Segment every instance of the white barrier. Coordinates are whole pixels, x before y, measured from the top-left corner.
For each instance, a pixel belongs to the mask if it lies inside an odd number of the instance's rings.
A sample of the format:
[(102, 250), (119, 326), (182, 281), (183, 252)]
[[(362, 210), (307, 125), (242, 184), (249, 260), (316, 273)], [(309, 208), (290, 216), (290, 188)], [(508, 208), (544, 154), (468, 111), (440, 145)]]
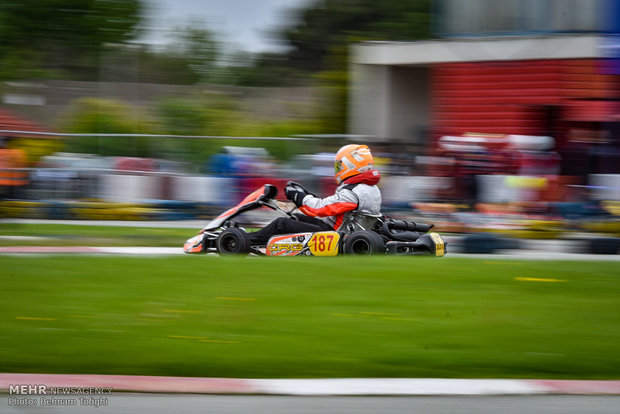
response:
[[(114, 202), (136, 203), (148, 200), (159, 200), (163, 199), (205, 203), (223, 206), (232, 205), (239, 195), (235, 191), (235, 180), (231, 178), (209, 176), (149, 174), (120, 174), (109, 173), (98, 176), (97, 198)], [(490, 203), (499, 203), (530, 200), (538, 197), (539, 190), (544, 189), (544, 177), (535, 177), (500, 175), (480, 175), (476, 177), (478, 185), (478, 201)], [(384, 177), (380, 183), (384, 205), (390, 205), (435, 200), (439, 190), (446, 189), (452, 185), (454, 179), (449, 177), (404, 176)], [(608, 174), (597, 174), (589, 176), (593, 199), (620, 201), (620, 175)]]
[(384, 205), (405, 203), (434, 200), (436, 196), (437, 191), (450, 187), (454, 178), (448, 177), (407, 176), (391, 176), (382, 178), (380, 185)]
[(518, 200), (520, 197), (518, 189), (507, 185), (506, 182), (507, 175), (480, 175), (476, 177), (478, 186), (478, 200), (487, 203), (500, 203), (514, 201)]
[(226, 205), (231, 204), (234, 194), (234, 180), (229, 178), (206, 176), (190, 176), (155, 174), (112, 174), (100, 174), (97, 194), (98, 198), (112, 202), (137, 203), (149, 200), (162, 200), (162, 199), (205, 203), (219, 205)]
[[(531, 201), (537, 199), (539, 191), (545, 188), (544, 181), (545, 177), (538, 177), (498, 175), (482, 175), (477, 176), (478, 184), (478, 198), (480, 202), (499, 203), (517, 201)], [(589, 184), (591, 188), (590, 197), (597, 200), (607, 200), (620, 201), (620, 174), (593, 174), (588, 177)]]
[(147, 200), (159, 199), (161, 194), (161, 176), (153, 175), (136, 175), (114, 174), (101, 174), (99, 178), (98, 198), (108, 201), (114, 202), (135, 203)]
[(545, 190), (549, 184), (547, 178), (543, 176), (503, 175), (477, 175), (478, 201), (488, 203), (502, 203), (520, 201), (537, 201), (540, 197), (540, 192)]
[(589, 176), (589, 183), (592, 187), (591, 197), (594, 199), (620, 201), (620, 174), (593, 174)]
[(232, 205), (232, 201), (234, 196), (234, 179), (222, 177), (202, 176), (175, 176), (172, 180), (172, 196), (174, 200), (196, 202), (218, 205)]

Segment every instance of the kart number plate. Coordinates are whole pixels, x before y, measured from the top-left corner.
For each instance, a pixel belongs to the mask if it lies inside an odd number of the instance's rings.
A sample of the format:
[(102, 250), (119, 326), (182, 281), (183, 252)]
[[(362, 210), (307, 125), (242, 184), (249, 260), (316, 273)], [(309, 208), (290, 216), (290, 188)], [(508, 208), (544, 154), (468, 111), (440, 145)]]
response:
[(308, 247), (311, 253), (315, 256), (336, 256), (338, 253), (338, 251), (340, 236), (337, 232), (319, 232), (314, 234), (308, 243)]
[(439, 234), (435, 233), (429, 233), (432, 239), (435, 244), (436, 250), (435, 255), (440, 257), (445, 255), (445, 243)]

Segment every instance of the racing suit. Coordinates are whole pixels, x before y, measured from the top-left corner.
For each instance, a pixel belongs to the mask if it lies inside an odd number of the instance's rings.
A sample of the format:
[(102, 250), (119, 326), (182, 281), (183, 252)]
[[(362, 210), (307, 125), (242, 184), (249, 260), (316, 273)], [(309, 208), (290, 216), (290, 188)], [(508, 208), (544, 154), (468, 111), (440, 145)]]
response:
[(285, 234), (301, 232), (310, 232), (339, 230), (349, 213), (355, 210), (371, 214), (379, 214), (381, 209), (381, 193), (376, 184), (380, 181), (380, 174), (376, 169), (346, 179), (338, 186), (334, 194), (325, 198), (320, 198), (307, 193), (298, 209), (302, 214), (296, 214), (295, 218), (283, 217), (276, 219), (259, 231), (249, 234), (251, 243), (260, 245), (266, 244), (271, 236), (278, 234)]

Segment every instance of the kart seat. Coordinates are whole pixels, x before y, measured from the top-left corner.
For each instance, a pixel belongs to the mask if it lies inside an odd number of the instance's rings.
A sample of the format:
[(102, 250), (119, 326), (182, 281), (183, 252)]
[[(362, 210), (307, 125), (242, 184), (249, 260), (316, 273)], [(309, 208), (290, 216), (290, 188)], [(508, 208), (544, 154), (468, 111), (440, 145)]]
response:
[(340, 229), (344, 231), (348, 235), (355, 231), (362, 230), (370, 230), (374, 228), (377, 223), (383, 216), (382, 214), (373, 214), (365, 212), (358, 210), (353, 210), (348, 216), (345, 220), (345, 222), (341, 225)]

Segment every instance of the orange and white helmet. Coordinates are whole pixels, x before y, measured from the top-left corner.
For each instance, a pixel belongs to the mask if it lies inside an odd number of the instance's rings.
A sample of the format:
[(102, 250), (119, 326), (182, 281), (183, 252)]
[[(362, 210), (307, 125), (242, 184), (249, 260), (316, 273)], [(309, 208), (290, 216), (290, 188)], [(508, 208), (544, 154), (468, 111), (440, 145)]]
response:
[(373, 157), (369, 148), (365, 145), (350, 144), (344, 146), (338, 150), (335, 159), (335, 177), (339, 185), (347, 178), (372, 170), (373, 166)]

